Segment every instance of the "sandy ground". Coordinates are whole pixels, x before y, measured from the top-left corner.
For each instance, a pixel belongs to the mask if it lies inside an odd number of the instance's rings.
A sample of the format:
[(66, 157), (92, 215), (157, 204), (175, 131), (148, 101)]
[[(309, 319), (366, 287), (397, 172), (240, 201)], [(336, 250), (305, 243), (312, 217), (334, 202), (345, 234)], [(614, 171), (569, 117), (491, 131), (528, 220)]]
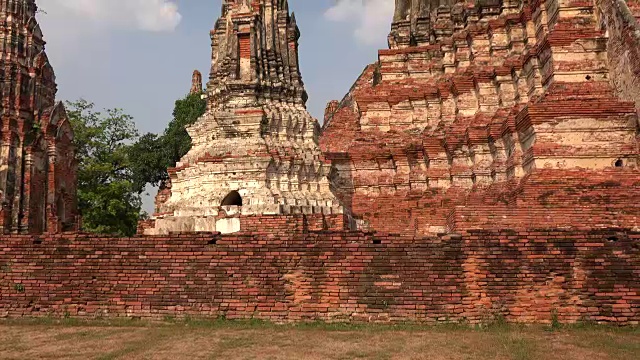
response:
[(543, 327), (504, 326), (480, 330), (454, 327), (329, 327), (317, 326), (299, 327), (268, 325), (206, 324), (192, 324), (188, 323), (123, 325), (82, 323), (70, 324), (10, 322), (0, 322), (0, 359), (206, 359), (432, 359), (436, 360), (479, 359), (640, 359), (640, 330), (597, 327), (571, 328), (552, 331)]

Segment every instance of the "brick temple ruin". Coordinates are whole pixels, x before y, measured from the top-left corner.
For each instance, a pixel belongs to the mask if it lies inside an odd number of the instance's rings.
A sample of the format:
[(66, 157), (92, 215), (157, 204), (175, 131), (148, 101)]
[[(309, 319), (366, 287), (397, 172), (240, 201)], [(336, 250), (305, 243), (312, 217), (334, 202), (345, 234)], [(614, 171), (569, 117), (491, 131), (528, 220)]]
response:
[[(194, 148), (170, 172), (171, 182), (157, 195), (157, 214), (140, 228), (146, 234), (128, 239), (78, 233), (4, 236), (0, 241), (0, 318), (27, 316), (119, 317), (161, 319), (167, 316), (290, 321), (438, 322), (487, 323), (499, 318), (518, 323), (591, 322), (640, 325), (640, 124), (640, 4), (635, 0), (540, 1), (524, 0), (397, 0), (387, 48), (379, 51), (378, 60), (365, 68), (343, 100), (328, 103), (322, 130), (304, 108), (307, 99), (298, 65), (298, 28), (285, 0), (223, 0), (222, 15), (212, 32), (212, 65), (206, 91), (207, 113), (189, 129)], [(194, 71), (191, 94), (202, 93), (202, 74)], [(31, 1), (9, 1), (13, 14)]]
[(639, 84), (638, 35), (626, 20), (637, 24), (628, 9), (615, 8), (624, 2), (606, 1), (404, 1), (398, 0), (387, 50), (380, 50), (378, 62), (368, 66), (342, 101), (328, 104), (321, 143), (323, 151), (336, 168), (334, 182), (338, 195), (367, 229), (397, 233), (428, 234), (467, 228), (539, 226), (638, 226), (640, 186), (638, 135)]
[(15, 233), (34, 234), (75, 230), (78, 222), (76, 190), (76, 162), (72, 143), (73, 135), (63, 104), (54, 100), (57, 90), (54, 71), (47, 57), (42, 32), (35, 18), (37, 7), (34, 0), (0, 0), (0, 203), (0, 234)]
[[(298, 65), (298, 41), (300, 33), (294, 16), (290, 15), (287, 1), (223, 1), (222, 13), (211, 32), (212, 46), (212, 65), (206, 91), (207, 107), (206, 114), (188, 129), (193, 148), (170, 171), (170, 190), (161, 193), (156, 204), (157, 209), (152, 226), (144, 230), (144, 234), (159, 234), (173, 232), (219, 231), (224, 233), (237, 232), (253, 223), (261, 224), (261, 215), (304, 215), (331, 224), (326, 228), (343, 229), (349, 225), (345, 209), (331, 191), (328, 178), (330, 163), (323, 158), (318, 145), (319, 125), (306, 109), (307, 96)], [(192, 92), (198, 90), (197, 80), (202, 76), (195, 72)]]

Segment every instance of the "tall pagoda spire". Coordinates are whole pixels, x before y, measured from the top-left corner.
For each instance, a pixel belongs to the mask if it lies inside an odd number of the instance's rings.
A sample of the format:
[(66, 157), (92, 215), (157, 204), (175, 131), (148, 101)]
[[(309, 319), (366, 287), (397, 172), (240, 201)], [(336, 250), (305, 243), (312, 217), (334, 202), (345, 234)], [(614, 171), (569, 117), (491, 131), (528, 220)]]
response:
[(295, 16), (290, 14), (287, 0), (224, 0), (221, 15), (211, 32), (212, 64), (206, 90), (207, 108), (205, 115), (189, 128), (188, 132), (192, 139), (192, 148), (173, 169), (169, 169), (171, 184), (164, 184), (171, 192), (170, 196), (163, 195), (158, 202), (154, 228), (146, 229), (145, 233), (154, 234), (181, 231), (212, 231), (231, 232), (243, 230), (238, 215), (243, 219), (253, 216), (299, 214), (345, 217), (345, 210), (332, 192), (328, 176), (330, 168), (318, 148), (319, 124), (306, 110), (307, 95), (301, 77), (298, 60), (298, 42), (300, 35)]
[(289, 14), (288, 0), (227, 0), (223, 2), (222, 15), (211, 32), (212, 44), (212, 63), (208, 86), (211, 91), (209, 100), (222, 107), (233, 107), (237, 105), (236, 100), (243, 104), (247, 102), (262, 103), (275, 100), (304, 105), (308, 97), (303, 85), (298, 64), (298, 42), (300, 33), (293, 14)]

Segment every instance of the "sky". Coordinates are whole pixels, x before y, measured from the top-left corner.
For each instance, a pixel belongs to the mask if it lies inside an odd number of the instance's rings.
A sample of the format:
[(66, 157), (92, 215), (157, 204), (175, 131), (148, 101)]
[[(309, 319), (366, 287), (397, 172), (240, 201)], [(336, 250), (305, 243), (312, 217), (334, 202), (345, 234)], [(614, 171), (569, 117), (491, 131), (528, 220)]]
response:
[[(220, 14), (221, 0), (38, 0), (40, 11), (38, 16), (47, 44), (47, 52), (56, 73), (59, 91), (58, 98), (62, 100), (74, 100), (82, 98), (95, 103), (97, 108), (120, 108), (133, 117), (141, 133), (162, 132), (171, 118), (174, 102), (188, 93), (192, 71), (196, 68), (203, 73), (206, 80), (210, 64), (210, 44), (209, 31)], [(295, 12), (302, 35), (300, 42), (300, 57), (303, 79), (310, 97), (308, 107), (313, 116), (321, 120), (327, 101), (343, 97), (366, 65), (375, 61), (378, 48), (386, 48), (386, 36), (389, 32), (394, 0), (290, 0), (290, 9)]]
[[(56, 73), (59, 100), (76, 100), (82, 98), (94, 103), (97, 109), (120, 108), (133, 117), (141, 134), (149, 132), (161, 133), (171, 119), (175, 100), (184, 97), (190, 89), (191, 75), (194, 69), (201, 70), (206, 81), (210, 65), (211, 42), (208, 34), (220, 14), (222, 0), (37, 0), (40, 10), (38, 17), (45, 37), (47, 53)], [(295, 13), (302, 35), (300, 41), (300, 65), (309, 99), (307, 106), (311, 114), (321, 121), (326, 104), (332, 99), (342, 99), (367, 64), (377, 61), (377, 50), (387, 47), (387, 38), (393, 13), (394, 0), (289, 0), (290, 10)], [(150, 200), (145, 198), (145, 209), (150, 210)]]

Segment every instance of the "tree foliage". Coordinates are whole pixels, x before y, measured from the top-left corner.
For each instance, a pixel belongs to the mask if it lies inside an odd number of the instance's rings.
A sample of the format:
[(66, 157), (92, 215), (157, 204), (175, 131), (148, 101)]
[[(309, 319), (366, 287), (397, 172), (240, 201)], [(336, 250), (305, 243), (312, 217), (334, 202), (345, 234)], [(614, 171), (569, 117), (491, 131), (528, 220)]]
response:
[(191, 139), (186, 130), (186, 127), (196, 122), (206, 111), (206, 100), (201, 98), (201, 93), (195, 93), (187, 96), (183, 99), (176, 101), (173, 113), (173, 119), (168, 125), (164, 133), (163, 138), (169, 152), (167, 159), (169, 166), (174, 166), (176, 162), (180, 160), (191, 148)]
[(134, 174), (131, 164), (130, 149), (139, 136), (132, 118), (118, 109), (108, 109), (103, 114), (94, 110), (94, 104), (82, 99), (74, 102), (67, 102), (68, 113), (75, 135), (74, 139), (79, 163), (78, 176), (78, 191), (79, 209), (83, 217), (83, 230), (98, 233), (128, 236), (135, 234), (137, 224), (141, 209), (141, 201), (140, 194), (134, 190)]
[(142, 205), (141, 196), (147, 184), (158, 185), (168, 178), (167, 168), (172, 167), (187, 153), (191, 146), (191, 140), (186, 130), (187, 126), (194, 123), (206, 110), (206, 101), (198, 94), (193, 94), (175, 102), (172, 120), (161, 136), (150, 133), (140, 136), (131, 117), (119, 109), (109, 109), (102, 113), (94, 110), (94, 104), (82, 99), (74, 102), (67, 102), (68, 114), (75, 133), (75, 144), (79, 163), (78, 176), (78, 191), (79, 209), (83, 217), (83, 231), (122, 236), (130, 236), (136, 233), (138, 220), (145, 215), (141, 211)]
[(134, 188), (141, 194), (148, 183), (156, 187), (168, 178), (167, 168), (174, 166), (191, 148), (191, 139), (186, 130), (187, 126), (192, 124), (206, 111), (206, 100), (201, 98), (201, 93), (189, 95), (182, 99), (176, 101), (173, 113), (173, 118), (161, 136), (149, 133), (142, 136), (131, 148), (132, 170), (134, 174)]
[(156, 185), (167, 178), (166, 169), (166, 154), (167, 150), (164, 145), (162, 138), (155, 134), (149, 133), (140, 137), (136, 143), (134, 143), (130, 149), (131, 167), (133, 175), (132, 181), (134, 190), (138, 193), (143, 193), (148, 182), (149, 183)]

